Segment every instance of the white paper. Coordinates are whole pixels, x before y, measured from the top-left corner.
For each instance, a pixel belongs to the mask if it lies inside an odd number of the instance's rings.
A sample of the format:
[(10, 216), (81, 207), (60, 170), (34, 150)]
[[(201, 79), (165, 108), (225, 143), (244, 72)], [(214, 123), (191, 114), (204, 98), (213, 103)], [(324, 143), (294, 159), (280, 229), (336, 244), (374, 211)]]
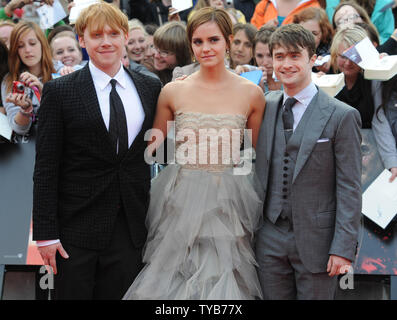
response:
[(388, 170), (384, 170), (365, 191), (362, 196), (362, 213), (385, 230), (387, 226), (397, 213), (397, 179), (390, 183), (389, 180), (391, 174)]
[(69, 20), (70, 23), (75, 23), (80, 14), (82, 10), (90, 6), (90, 5), (100, 2), (97, 0), (74, 0), (75, 6), (72, 7), (70, 11)]
[(326, 86), (334, 86), (338, 84), (343, 80), (344, 80), (344, 76), (343, 73), (335, 74), (324, 74), (319, 76), (317, 73), (312, 73), (312, 81), (317, 85), (321, 87)]
[(12, 130), (10, 126), (8, 121), (7, 116), (0, 112), (0, 135), (10, 141), (11, 141), (12, 134)]
[(319, 59), (317, 58), (314, 64), (314, 66), (320, 66), (324, 64), (330, 60), (330, 55), (325, 55), (327, 56), (321, 56), (321, 59)]
[(45, 4), (36, 9), (38, 15), (40, 19), (40, 27), (43, 29), (48, 29), (67, 16), (67, 15), (63, 7), (59, 1), (60, 0), (55, 0), (52, 6)]
[(182, 11), (183, 11), (192, 7), (193, 5), (192, 0), (172, 0), (171, 2), (171, 6), (177, 10), (173, 13), (176, 13)]
[(346, 50), (343, 55), (351, 60), (364, 69), (371, 69), (375, 65), (376, 65), (379, 60), (381, 60), (379, 57), (379, 53), (374, 46), (368, 37), (366, 37), (353, 46)]

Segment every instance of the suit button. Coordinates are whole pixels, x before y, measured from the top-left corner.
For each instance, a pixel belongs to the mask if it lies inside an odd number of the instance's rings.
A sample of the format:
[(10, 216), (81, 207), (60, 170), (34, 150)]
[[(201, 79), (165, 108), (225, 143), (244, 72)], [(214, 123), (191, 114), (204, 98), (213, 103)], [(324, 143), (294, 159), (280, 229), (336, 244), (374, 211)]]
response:
[(289, 177), (288, 176), (288, 174), (284, 173), (283, 176), (285, 178)]
[(287, 188), (283, 188), (282, 190), (283, 192), (287, 192), (289, 190)]
[(284, 154), (285, 157), (288, 157), (289, 155), (286, 151)]
[(283, 199), (287, 199), (287, 195), (283, 195), (282, 197)]
[(287, 185), (288, 182), (287, 181), (283, 181), (283, 185)]
[(288, 170), (288, 167), (284, 167), (283, 170), (286, 171)]
[(290, 161), (288, 159), (284, 159), (284, 163), (286, 164)]

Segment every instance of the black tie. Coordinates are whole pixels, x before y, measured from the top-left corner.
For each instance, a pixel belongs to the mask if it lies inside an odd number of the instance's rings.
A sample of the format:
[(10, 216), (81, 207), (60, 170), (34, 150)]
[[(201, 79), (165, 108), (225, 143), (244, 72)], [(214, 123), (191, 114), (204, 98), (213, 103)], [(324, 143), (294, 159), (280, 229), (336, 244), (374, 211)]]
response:
[(293, 105), (298, 101), (295, 98), (291, 97), (286, 100), (286, 101), (284, 105), (284, 109), (282, 115), (282, 116), (284, 127), (285, 140), (287, 144), (289, 140), (293, 132), (293, 128), (294, 120), (292, 109)]
[(110, 135), (115, 147), (116, 152), (117, 150), (117, 141), (118, 143), (118, 154), (121, 158), (125, 154), (128, 149), (128, 132), (126, 118), (123, 104), (119, 95), (116, 90), (116, 85), (117, 81), (114, 79), (110, 80), (112, 88), (109, 96), (110, 102), (110, 112), (109, 131)]

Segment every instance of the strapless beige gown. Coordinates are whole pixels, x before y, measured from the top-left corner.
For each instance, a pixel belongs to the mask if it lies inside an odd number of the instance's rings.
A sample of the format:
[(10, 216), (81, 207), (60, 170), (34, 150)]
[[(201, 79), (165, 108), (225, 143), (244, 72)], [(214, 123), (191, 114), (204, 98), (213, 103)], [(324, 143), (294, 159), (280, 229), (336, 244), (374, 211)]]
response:
[[(193, 140), (192, 135), (206, 130), (211, 133), (222, 131), (226, 136), (232, 132), (240, 134), (238, 138), (241, 143), (246, 121), (245, 116), (233, 114), (208, 114), (189, 112), (176, 112), (175, 117), (175, 133), (191, 137), (186, 141), (176, 143), (176, 164), (169, 165), (152, 181), (151, 200), (147, 216), (148, 239), (145, 245), (143, 259), (146, 264), (126, 293), (123, 299), (170, 299), (221, 300), (253, 299), (262, 297), (261, 291), (256, 271), (256, 263), (252, 246), (254, 234), (262, 222), (263, 192), (252, 171), (245, 175), (237, 175), (232, 164), (225, 163), (225, 153), (222, 160), (222, 142), (228, 141), (219, 139), (218, 143), (210, 144), (205, 155), (206, 143), (197, 138)], [(210, 155), (218, 151), (218, 163), (206, 164), (198, 164), (200, 156), (210, 162)], [(239, 156), (240, 147), (237, 147), (235, 155)], [(233, 159), (233, 152), (228, 152), (228, 157)]]

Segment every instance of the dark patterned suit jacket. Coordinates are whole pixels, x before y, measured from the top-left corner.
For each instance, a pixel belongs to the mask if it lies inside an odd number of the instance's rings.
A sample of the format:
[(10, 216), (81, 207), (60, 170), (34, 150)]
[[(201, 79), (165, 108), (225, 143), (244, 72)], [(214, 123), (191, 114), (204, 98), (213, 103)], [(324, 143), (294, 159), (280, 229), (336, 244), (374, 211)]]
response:
[(61, 239), (61, 242), (88, 249), (101, 249), (107, 246), (110, 242), (114, 224), (120, 206), (124, 207), (132, 240), (136, 247), (142, 246), (146, 239), (145, 219), (149, 201), (150, 177), (150, 169), (144, 160), (144, 153), (147, 143), (144, 139), (145, 132), (152, 127), (159, 93), (161, 89), (161, 83), (157, 79), (134, 72), (129, 72), (140, 96), (145, 114), (142, 129), (135, 139), (124, 158), (120, 159), (111, 143), (100, 109), (92, 77), (87, 64), (83, 69), (49, 82), (44, 86), (39, 114), (34, 177), (33, 218), (33, 240)]

